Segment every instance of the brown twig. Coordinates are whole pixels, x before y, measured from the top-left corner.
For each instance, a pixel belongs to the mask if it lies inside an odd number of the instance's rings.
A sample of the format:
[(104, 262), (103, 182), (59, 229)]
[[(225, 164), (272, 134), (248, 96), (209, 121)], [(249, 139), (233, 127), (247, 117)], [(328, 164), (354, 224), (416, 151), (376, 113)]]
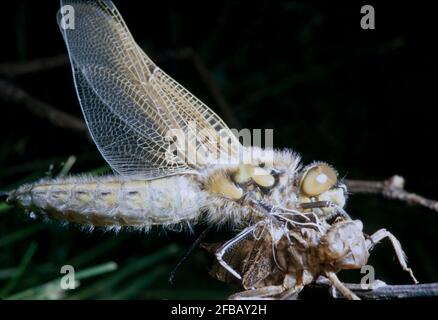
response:
[(349, 190), (353, 193), (375, 194), (379, 194), (386, 198), (398, 200), (411, 204), (423, 206), (432, 210), (438, 212), (438, 201), (432, 200), (410, 192), (407, 192), (404, 188), (405, 181), (403, 177), (395, 175), (383, 181), (348, 180), (346, 180), (346, 184)]
[(40, 117), (48, 120), (52, 124), (58, 127), (72, 129), (83, 133), (87, 132), (86, 126), (83, 121), (76, 117), (61, 111), (49, 104), (34, 97), (22, 89), (1, 79), (0, 81), (0, 99), (20, 105), (26, 108), (27, 110)]
[[(173, 59), (182, 59), (191, 61), (218, 107), (223, 118), (228, 125), (233, 128), (240, 128), (240, 124), (232, 111), (232, 109), (222, 93), (219, 85), (215, 79), (211, 74), (200, 56), (191, 48), (187, 47), (182, 49), (168, 52), (166, 57)], [(65, 54), (61, 54), (56, 56), (37, 59), (24, 62), (12, 62), (0, 64), (0, 74), (7, 76), (18, 76), (35, 72), (38, 72), (61, 66), (68, 65), (68, 56)]]
[(0, 64), (0, 74), (11, 77), (16, 76), (37, 72), (43, 71), (68, 64), (68, 56), (65, 54), (61, 54), (56, 56), (41, 58), (33, 60), (22, 62), (9, 62)]
[[(434, 297), (438, 297), (438, 283), (417, 284), (407, 285), (386, 285), (373, 289), (363, 289), (360, 284), (343, 284), (358, 296), (363, 299), (372, 300), (383, 300), (400, 299), (411, 298)], [(329, 283), (323, 282), (325, 283), (316, 283), (309, 286), (308, 290), (326, 290), (332, 287)], [(335, 297), (343, 297), (340, 293), (336, 292)]]

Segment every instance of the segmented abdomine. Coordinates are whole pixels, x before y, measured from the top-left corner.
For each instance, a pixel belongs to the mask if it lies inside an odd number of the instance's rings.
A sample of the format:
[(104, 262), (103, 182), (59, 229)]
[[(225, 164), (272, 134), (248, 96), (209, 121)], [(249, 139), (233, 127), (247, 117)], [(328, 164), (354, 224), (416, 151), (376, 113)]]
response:
[(183, 221), (188, 222), (195, 220), (206, 202), (206, 194), (201, 190), (193, 179), (187, 176), (173, 176), (153, 180), (129, 179), (113, 176), (95, 178), (79, 177), (61, 178), (53, 180), (43, 180), (37, 183), (24, 185), (12, 193), (7, 202), (17, 203), (29, 211), (46, 215), (50, 218), (78, 223), (91, 226), (116, 227), (127, 226), (147, 229), (153, 225), (170, 225), (179, 223)]

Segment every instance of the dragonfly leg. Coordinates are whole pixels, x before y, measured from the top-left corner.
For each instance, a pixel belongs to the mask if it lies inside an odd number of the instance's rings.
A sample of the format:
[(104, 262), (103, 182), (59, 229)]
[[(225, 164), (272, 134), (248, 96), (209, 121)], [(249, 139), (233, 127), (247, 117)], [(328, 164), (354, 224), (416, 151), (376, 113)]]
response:
[(246, 228), (242, 231), (235, 237), (231, 239), (225, 243), (217, 250), (215, 254), (218, 261), (225, 269), (238, 279), (241, 280), (242, 278), (240, 274), (236, 271), (226, 262), (223, 259), (224, 254), (232, 247), (241, 241), (245, 238), (256, 229), (260, 222), (258, 222)]

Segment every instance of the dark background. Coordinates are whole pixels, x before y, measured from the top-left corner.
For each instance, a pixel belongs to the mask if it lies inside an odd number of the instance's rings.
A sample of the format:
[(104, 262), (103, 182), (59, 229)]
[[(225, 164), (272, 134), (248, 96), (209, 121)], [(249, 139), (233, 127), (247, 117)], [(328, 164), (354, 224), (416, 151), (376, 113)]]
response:
[[(324, 160), (334, 165), (342, 176), (353, 179), (383, 180), (394, 174), (402, 175), (407, 180), (407, 189), (431, 198), (438, 198), (438, 181), (436, 145), (436, 55), (433, 51), (436, 35), (435, 11), (425, 4), (374, 4), (376, 15), (376, 30), (360, 29), (360, 7), (370, 2), (333, 5), (328, 2), (230, 2), (178, 4), (166, 1), (143, 2), (114, 1), (137, 42), (163, 69), (216, 111), (231, 125), (241, 128), (274, 128), (274, 147), (293, 149), (301, 154), (305, 163), (315, 160)], [(59, 270), (63, 264), (72, 264), (78, 271), (111, 261), (118, 263), (119, 270), (82, 281), (80, 288), (68, 293), (68, 298), (223, 298), (237, 288), (208, 277), (208, 261), (200, 249), (182, 266), (172, 286), (167, 281), (169, 272), (196, 237), (155, 230), (152, 234), (84, 232), (77, 228), (32, 221), (18, 210), (0, 207), (0, 288), (3, 298), (32, 287), (29, 298), (60, 297), (58, 290), (41, 285), (60, 276)], [(55, 67), (15, 74), (12, 67), (42, 58), (58, 56), (67, 53), (55, 19), (58, 1), (14, 1), (3, 5), (0, 14), (1, 45), (0, 56), (0, 80), (23, 89), (30, 95), (72, 115), (82, 117), (75, 94), (69, 64), (62, 63)], [(23, 105), (0, 95), (1, 114), (0, 136), (0, 190), (10, 190), (25, 181), (31, 181), (44, 176), (52, 163), (56, 172), (70, 155), (78, 157), (71, 173), (100, 172), (105, 164), (94, 145), (83, 133), (53, 125), (46, 118), (37, 116)], [(398, 237), (420, 282), (438, 281), (438, 260), (436, 254), (436, 230), (438, 226), (438, 213), (373, 196), (352, 195), (347, 206), (348, 213), (364, 222), (366, 232), (371, 233), (384, 226)], [(373, 251), (370, 262), (376, 269), (376, 277), (390, 283), (409, 283), (410, 279), (399, 267), (389, 244), (385, 242)], [(184, 48), (192, 48), (218, 84), (231, 109), (231, 118), (223, 113), (192, 61), (183, 57)], [(342, 280), (359, 281), (359, 270), (341, 273)], [(215, 231), (208, 240), (225, 239), (228, 235)]]

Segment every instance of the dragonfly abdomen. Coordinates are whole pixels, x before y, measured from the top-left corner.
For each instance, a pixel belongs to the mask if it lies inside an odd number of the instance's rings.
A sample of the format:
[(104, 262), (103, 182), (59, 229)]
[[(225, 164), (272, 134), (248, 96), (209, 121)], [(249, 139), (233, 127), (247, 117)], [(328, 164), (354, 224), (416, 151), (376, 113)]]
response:
[(43, 214), (53, 219), (68, 221), (85, 225), (110, 227), (129, 226), (147, 228), (153, 225), (169, 225), (196, 219), (205, 203), (206, 195), (199, 188), (196, 182), (187, 176), (174, 176), (152, 180), (130, 179), (112, 176), (110, 177), (91, 178), (75, 177), (62, 179), (46, 180), (33, 184), (24, 185), (12, 193), (7, 202), (16, 202), (30, 211)]

